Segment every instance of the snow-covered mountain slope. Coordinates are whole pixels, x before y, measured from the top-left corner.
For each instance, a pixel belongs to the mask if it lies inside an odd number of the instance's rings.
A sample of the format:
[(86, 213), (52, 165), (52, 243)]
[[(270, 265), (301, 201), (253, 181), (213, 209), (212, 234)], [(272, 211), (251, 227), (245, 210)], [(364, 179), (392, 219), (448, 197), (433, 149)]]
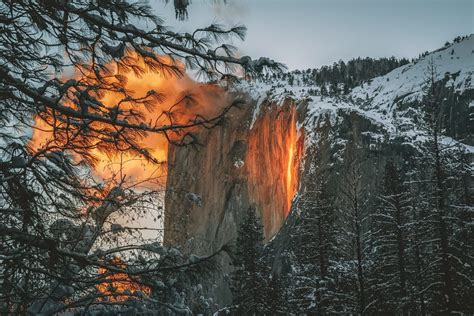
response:
[(472, 80), (474, 75), (474, 35), (470, 35), (462, 41), (446, 46), (431, 53), (421, 58), (417, 61), (398, 68), (387, 74), (373, 79), (371, 84), (357, 87), (352, 91), (351, 95), (353, 99), (365, 99), (368, 93), (371, 99), (371, 105), (373, 108), (380, 107), (390, 107), (393, 103), (401, 101), (408, 101), (420, 98), (423, 92), (423, 88), (426, 82), (431, 62), (435, 69), (436, 80), (440, 80), (447, 76), (451, 76), (446, 85), (453, 86), (457, 93), (461, 93), (467, 90), (474, 88), (474, 80)]
[[(303, 126), (305, 130), (307, 144), (309, 145), (317, 140), (315, 129), (323, 118), (329, 117), (333, 126), (342, 113), (355, 113), (371, 121), (374, 125), (379, 127), (376, 132), (371, 132), (374, 141), (387, 141), (394, 138), (404, 138), (406, 142), (415, 145), (425, 139), (424, 133), (417, 124), (422, 115), (420, 108), (403, 106), (402, 104), (420, 100), (427, 85), (428, 72), (432, 63), (436, 71), (436, 80), (445, 79), (447, 87), (453, 87), (456, 94), (461, 95), (470, 95), (470, 113), (474, 108), (474, 102), (472, 98), (474, 87), (474, 35), (470, 35), (451, 44), (427, 54), (410, 63), (395, 69), (385, 75), (374, 78), (365, 83), (352, 89), (349, 93), (330, 96), (322, 96), (320, 87), (296, 74), (291, 84), (286, 80), (276, 80), (270, 79), (239, 83), (235, 88), (248, 93), (253, 99), (258, 100), (254, 115), (254, 120), (258, 117), (261, 105), (265, 99), (281, 103), (286, 98), (291, 98), (298, 102), (304, 102), (307, 108)], [(474, 153), (474, 147), (464, 142), (464, 147), (469, 151)], [(448, 137), (444, 137), (446, 142), (460, 141)]]

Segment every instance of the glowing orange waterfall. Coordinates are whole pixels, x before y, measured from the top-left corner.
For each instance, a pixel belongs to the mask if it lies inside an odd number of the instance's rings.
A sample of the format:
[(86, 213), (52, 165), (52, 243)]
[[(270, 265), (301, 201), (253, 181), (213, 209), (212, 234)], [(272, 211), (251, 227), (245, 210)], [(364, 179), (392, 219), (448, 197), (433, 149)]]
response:
[(294, 196), (297, 190), (298, 166), (298, 156), (295, 160), (295, 152), (297, 149), (297, 136), (295, 122), (295, 114), (293, 109), (291, 117), (291, 122), (289, 127), (288, 140), (288, 154), (286, 174), (286, 185), (287, 197), (288, 201), (286, 213), (285, 215), (287, 215), (291, 207), (291, 203)]
[(268, 104), (255, 123), (248, 138), (248, 150), (245, 164), (247, 168), (249, 177), (249, 192), (251, 199), (258, 207), (264, 224), (266, 238), (271, 238), (280, 228), (291, 208), (291, 203), (298, 187), (298, 181), (299, 159), (302, 153), (302, 143), (303, 135), (298, 133), (296, 125), (296, 108), (294, 102), (288, 101), (281, 106), (274, 103)]

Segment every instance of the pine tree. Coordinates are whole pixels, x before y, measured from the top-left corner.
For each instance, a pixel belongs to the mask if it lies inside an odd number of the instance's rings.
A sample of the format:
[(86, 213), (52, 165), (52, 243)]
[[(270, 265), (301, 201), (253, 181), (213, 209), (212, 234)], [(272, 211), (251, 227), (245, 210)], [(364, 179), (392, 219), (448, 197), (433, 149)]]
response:
[(267, 281), (270, 273), (266, 263), (263, 257), (263, 230), (260, 221), (253, 208), (249, 208), (239, 228), (234, 262), (235, 270), (232, 274), (232, 282), (231, 286), (233, 297), (233, 308), (235, 312), (242, 315), (263, 313), (267, 311), (266, 296)]
[(322, 84), (320, 90), (321, 96), (326, 96), (328, 95), (327, 88), (325, 84)]
[(422, 149), (422, 157), (424, 164), (424, 170), (420, 178), (428, 183), (428, 198), (425, 203), (429, 207), (430, 213), (425, 219), (425, 224), (428, 230), (426, 238), (429, 242), (430, 248), (430, 259), (426, 269), (429, 282), (426, 288), (429, 299), (429, 307), (432, 312), (439, 312), (447, 314), (455, 311), (466, 312), (472, 312), (474, 306), (465, 298), (473, 295), (472, 285), (473, 274), (471, 264), (474, 257), (473, 248), (470, 243), (466, 244), (466, 238), (472, 237), (472, 229), (468, 223), (472, 223), (472, 205), (470, 199), (465, 197), (469, 181), (463, 155), (451, 145), (447, 145), (442, 141), (445, 125), (446, 90), (443, 81), (435, 82), (436, 70), (432, 62), (429, 69), (426, 93), (423, 102), (425, 113), (425, 122), (428, 139)]
[(426, 299), (426, 294), (424, 290), (428, 281), (425, 268), (427, 264), (425, 263), (428, 262), (425, 242), (426, 238), (425, 216), (424, 189), (417, 185), (413, 174), (417, 172), (411, 169), (410, 174), (410, 181), (413, 183), (409, 186), (411, 205), (411, 214), (412, 222), (409, 228), (411, 242), (410, 255), (413, 260), (413, 275), (410, 283), (410, 287), (415, 293), (414, 298), (415, 300), (413, 308), (415, 309), (415, 313), (423, 316), (427, 314)]
[(287, 308), (286, 304), (287, 300), (285, 288), (281, 278), (278, 274), (274, 273), (268, 281), (267, 279), (267, 286), (265, 292), (265, 298), (266, 310), (269, 315), (286, 314), (288, 308)]
[(354, 308), (353, 312), (355, 312), (361, 315), (365, 314), (368, 305), (367, 288), (368, 284), (367, 275), (367, 257), (368, 243), (366, 227), (370, 213), (368, 208), (369, 200), (368, 192), (362, 181), (363, 164), (364, 158), (360, 149), (362, 145), (356, 137), (358, 131), (354, 130), (353, 137), (346, 146), (343, 170), (343, 179), (340, 190), (342, 201), (342, 210), (344, 230), (341, 237), (344, 238), (345, 264), (351, 273), (350, 277), (344, 285), (347, 296), (347, 300), (345, 303), (348, 308)]
[(375, 313), (388, 313), (392, 314), (400, 311), (404, 315), (408, 314), (410, 301), (412, 301), (408, 283), (412, 268), (411, 258), (408, 252), (410, 246), (411, 205), (411, 196), (404, 183), (400, 169), (392, 159), (386, 165), (385, 169), (383, 193), (379, 196), (380, 203), (373, 217), (371, 238), (373, 250), (371, 257), (372, 267), (371, 291), (375, 301), (373, 308)]
[(449, 313), (453, 310), (454, 292), (452, 281), (452, 271), (450, 266), (449, 249), (448, 224), (446, 221), (447, 214), (446, 177), (446, 171), (444, 168), (444, 158), (440, 140), (442, 128), (441, 108), (442, 106), (441, 101), (443, 97), (440, 92), (435, 81), (435, 72), (434, 65), (431, 63), (430, 74), (430, 85), (425, 99), (426, 119), (429, 138), (426, 144), (425, 153), (431, 173), (431, 179), (432, 205), (434, 213), (432, 218), (433, 224), (433, 234), (436, 239), (436, 248), (437, 256), (432, 265), (435, 275), (435, 282), (442, 284), (438, 289), (439, 297), (432, 302), (440, 301), (441, 303), (439, 307), (441, 311)]
[(450, 159), (447, 169), (449, 188), (449, 194), (448, 198), (450, 207), (448, 220), (451, 227), (450, 244), (450, 256), (453, 272), (453, 284), (455, 296), (454, 309), (459, 312), (466, 313), (474, 313), (474, 303), (472, 299), (474, 296), (474, 289), (472, 282), (474, 275), (472, 264), (474, 260), (474, 229), (472, 225), (474, 217), (472, 175), (472, 169), (469, 155), (464, 148), (460, 146), (456, 146), (446, 151)]
[(300, 213), (295, 231), (292, 235), (292, 248), (296, 258), (296, 268), (295, 279), (296, 283), (292, 295), (292, 299), (294, 307), (300, 312), (325, 314), (332, 308), (330, 303), (335, 297), (333, 292), (334, 288), (332, 279), (331, 270), (332, 261), (335, 244), (335, 212), (328, 191), (323, 186), (319, 186), (315, 191), (307, 190), (300, 198), (298, 205)]
[(317, 313), (322, 315), (337, 311), (340, 305), (336, 303), (339, 295), (335, 292), (334, 275), (334, 265), (336, 261), (335, 255), (337, 246), (336, 209), (333, 202), (334, 198), (331, 193), (331, 186), (328, 182), (328, 168), (330, 160), (330, 151), (329, 132), (331, 128), (330, 121), (327, 117), (323, 125), (318, 127), (318, 132), (320, 139), (317, 148), (319, 154), (309, 155), (315, 158), (310, 162), (308, 179), (305, 183), (305, 187), (296, 204), (296, 209), (298, 216), (294, 230), (291, 235), (291, 251), (295, 258), (293, 280), (290, 298), (295, 311), (306, 313)]

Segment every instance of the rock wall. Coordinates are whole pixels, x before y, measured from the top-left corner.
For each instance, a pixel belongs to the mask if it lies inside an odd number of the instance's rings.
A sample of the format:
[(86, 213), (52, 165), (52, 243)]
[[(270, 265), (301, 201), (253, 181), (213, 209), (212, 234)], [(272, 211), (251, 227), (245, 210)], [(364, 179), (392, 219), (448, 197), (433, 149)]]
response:
[[(196, 136), (198, 145), (182, 147), (171, 146), (169, 150), (167, 188), (165, 199), (165, 228), (164, 243), (170, 245), (178, 245), (187, 252), (192, 252), (198, 255), (207, 255), (219, 250), (223, 245), (235, 243), (238, 228), (243, 214), (250, 207), (254, 207), (260, 215), (264, 226), (265, 236), (267, 240), (274, 236), (280, 229), (290, 209), (291, 199), (297, 188), (298, 157), (302, 151), (303, 137), (296, 129), (297, 105), (289, 99), (279, 105), (272, 103), (264, 103), (259, 106), (260, 111), (252, 123), (257, 105), (254, 101), (247, 101), (244, 106), (232, 109), (217, 127), (210, 129), (203, 129)], [(230, 303), (231, 296), (223, 276), (231, 270), (230, 259), (225, 255), (221, 255), (220, 262), (222, 269), (207, 285), (208, 290), (217, 289), (212, 295), (220, 306)]]
[(249, 207), (255, 207), (261, 216), (265, 231), (265, 236), (267, 240), (278, 232), (289, 211), (292, 196), (297, 191), (298, 177), (298, 157), (302, 154), (303, 135), (296, 130), (297, 113), (295, 104), (289, 98), (281, 106), (274, 103), (265, 103), (261, 105), (262, 110), (255, 122), (251, 124), (255, 103), (250, 101), (244, 107), (232, 109), (220, 125), (214, 128), (201, 130), (196, 136), (199, 144), (183, 147), (171, 146), (169, 150), (169, 166), (166, 198), (165, 243), (184, 245), (189, 238), (202, 238), (201, 242), (194, 240), (194, 244), (202, 244), (198, 248), (208, 252), (227, 243), (236, 235), (232, 233), (239, 221), (239, 213)]

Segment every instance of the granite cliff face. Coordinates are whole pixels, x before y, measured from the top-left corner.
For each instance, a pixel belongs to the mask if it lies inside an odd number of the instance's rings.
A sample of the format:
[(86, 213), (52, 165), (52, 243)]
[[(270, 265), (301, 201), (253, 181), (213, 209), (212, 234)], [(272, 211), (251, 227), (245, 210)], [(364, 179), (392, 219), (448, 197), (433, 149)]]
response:
[[(280, 104), (272, 102), (257, 103), (249, 99), (244, 106), (233, 108), (216, 128), (200, 130), (196, 136), (199, 144), (192, 146), (180, 147), (172, 146), (169, 150), (169, 167), (165, 200), (166, 210), (164, 243), (171, 245), (180, 245), (184, 251), (202, 255), (208, 255), (218, 250), (224, 245), (235, 243), (238, 227), (244, 213), (250, 207), (255, 208), (262, 220), (266, 240), (272, 238), (282, 226), (290, 209), (292, 199), (297, 189), (299, 162), (303, 147), (303, 134), (296, 130), (298, 115), (297, 104), (289, 98)], [(222, 254), (218, 260), (223, 270), (216, 273), (215, 279), (205, 286), (211, 292), (213, 287), (219, 289), (209, 294), (221, 305), (230, 303), (231, 295), (223, 275), (231, 270), (230, 258)], [(254, 114), (257, 108), (261, 110)]]
[(235, 238), (241, 212), (251, 207), (255, 208), (262, 218), (266, 239), (273, 237), (281, 227), (290, 209), (291, 201), (297, 189), (298, 181), (298, 158), (302, 153), (304, 135), (296, 130), (297, 116), (297, 106), (290, 98), (280, 104), (264, 102), (258, 106), (262, 109), (255, 120), (253, 115), (256, 107), (255, 101), (248, 101), (244, 106), (232, 109), (219, 125), (212, 129), (200, 131), (197, 137), (199, 145), (183, 147), (171, 147), (169, 151), (169, 170), (165, 202), (167, 212), (165, 242), (171, 244), (182, 244), (193, 238), (191, 249), (200, 253), (206, 253), (217, 249)]

